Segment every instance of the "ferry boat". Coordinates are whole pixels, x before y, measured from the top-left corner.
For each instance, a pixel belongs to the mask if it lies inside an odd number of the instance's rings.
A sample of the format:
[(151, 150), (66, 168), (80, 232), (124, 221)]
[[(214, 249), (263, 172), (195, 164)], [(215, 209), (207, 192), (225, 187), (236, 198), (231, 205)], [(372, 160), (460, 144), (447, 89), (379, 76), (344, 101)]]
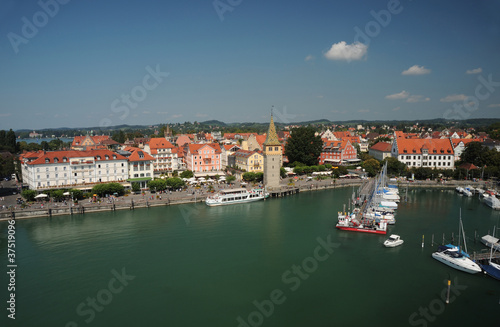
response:
[(253, 189), (249, 191), (245, 188), (237, 188), (235, 189), (230, 189), (222, 190), (213, 196), (207, 198), (205, 202), (209, 206), (215, 206), (235, 204), (242, 203), (252, 202), (262, 200), (270, 195), (262, 189)]
[(348, 214), (339, 212), (338, 217), (338, 222), (335, 227), (340, 230), (349, 231), (370, 233), (377, 234), (381, 234), (385, 235), (387, 232), (387, 221), (384, 219), (362, 219), (360, 222), (356, 217), (356, 213)]

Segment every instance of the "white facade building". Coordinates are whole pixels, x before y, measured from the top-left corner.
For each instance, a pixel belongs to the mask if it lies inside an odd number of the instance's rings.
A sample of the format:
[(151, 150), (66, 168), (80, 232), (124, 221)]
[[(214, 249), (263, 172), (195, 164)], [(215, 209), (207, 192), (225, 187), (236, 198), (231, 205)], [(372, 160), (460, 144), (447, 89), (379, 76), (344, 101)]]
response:
[(55, 188), (68, 188), (104, 182), (123, 182), (127, 180), (129, 175), (127, 158), (108, 150), (100, 150), (78, 151), (73, 150), (69, 151), (58, 151), (44, 152), (42, 151), (21, 155), (21, 161), (23, 181), (33, 190)]

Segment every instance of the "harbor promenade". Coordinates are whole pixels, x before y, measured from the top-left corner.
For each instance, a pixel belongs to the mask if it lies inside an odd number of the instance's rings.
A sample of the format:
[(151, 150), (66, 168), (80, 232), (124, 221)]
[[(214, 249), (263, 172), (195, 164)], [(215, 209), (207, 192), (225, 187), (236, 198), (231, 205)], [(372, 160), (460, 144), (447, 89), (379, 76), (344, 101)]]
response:
[[(16, 204), (16, 199), (19, 195), (4, 196), (4, 200), (0, 202), (0, 220), (31, 218), (64, 215), (83, 214), (93, 212), (123, 210), (131, 210), (156, 206), (163, 206), (201, 202), (205, 201), (206, 197), (211, 195), (206, 185), (201, 187), (189, 187), (180, 191), (156, 193), (132, 194), (114, 198), (103, 198), (99, 203), (91, 202), (87, 199), (82, 200), (75, 204), (60, 202), (37, 202), (23, 208)], [(312, 180), (305, 178), (300, 178), (290, 183), (288, 179), (283, 180), (281, 185), (280, 196), (287, 196), (302, 192), (310, 192), (328, 189), (351, 187), (358, 188), (363, 185), (359, 193), (363, 197), (363, 190), (369, 190), (373, 179), (336, 179)], [(401, 189), (407, 188), (414, 188), (453, 189), (458, 186), (488, 187), (485, 182), (455, 181), (438, 182), (434, 181), (399, 181), (391, 183), (397, 184)], [(222, 189), (242, 187), (254, 187), (250, 185), (243, 186), (238, 182), (232, 185), (220, 184), (213, 185), (213, 191), (216, 192)]]

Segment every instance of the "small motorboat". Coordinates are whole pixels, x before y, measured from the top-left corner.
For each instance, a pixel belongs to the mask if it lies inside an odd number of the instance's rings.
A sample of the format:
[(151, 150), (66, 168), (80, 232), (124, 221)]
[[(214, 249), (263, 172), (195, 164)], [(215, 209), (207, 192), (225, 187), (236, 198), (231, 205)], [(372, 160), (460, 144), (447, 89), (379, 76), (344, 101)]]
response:
[(400, 245), (404, 243), (404, 242), (400, 237), (399, 235), (392, 234), (388, 239), (383, 242), (385, 243), (383, 243), (385, 247), (395, 247)]

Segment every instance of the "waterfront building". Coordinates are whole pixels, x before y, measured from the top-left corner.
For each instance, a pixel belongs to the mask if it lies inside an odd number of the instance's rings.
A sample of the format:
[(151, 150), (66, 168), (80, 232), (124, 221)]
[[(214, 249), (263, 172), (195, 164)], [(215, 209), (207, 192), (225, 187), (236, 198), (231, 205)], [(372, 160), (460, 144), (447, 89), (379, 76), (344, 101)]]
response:
[(20, 156), (23, 182), (27, 184), (30, 189), (37, 190), (53, 188), (59, 188), (82, 187), (91, 188), (94, 184), (104, 182), (124, 182), (129, 178), (128, 163), (127, 158), (121, 155), (106, 149), (99, 150), (77, 151), (76, 150), (62, 151), (53, 151), (49, 152), (41, 151), (25, 153)]
[(162, 174), (170, 174), (174, 171), (178, 169), (178, 163), (177, 148), (173, 146), (170, 142), (163, 137), (159, 138), (154, 138), (150, 139), (148, 143), (144, 147), (144, 151), (146, 152), (154, 158), (153, 167), (154, 177), (158, 177)]
[(339, 140), (335, 141), (323, 140), (323, 148), (319, 158), (319, 164), (322, 165), (326, 163), (329, 163), (333, 165), (343, 165), (356, 163), (360, 161), (357, 157), (357, 149), (353, 146), (349, 140), (345, 140), (341, 141)]
[(392, 144), (387, 142), (379, 142), (375, 144), (369, 149), (369, 155), (373, 156), (376, 159), (381, 161), (385, 159), (387, 157), (391, 157), (391, 154)]
[(128, 159), (129, 177), (128, 182), (136, 182), (140, 184), (141, 189), (147, 187), (147, 182), (153, 178), (154, 174), (153, 163), (155, 163), (156, 159), (141, 149), (136, 148), (131, 150), (131, 154), (126, 158)]
[(396, 137), (392, 145), (391, 155), (410, 168), (413, 167), (422, 167), (442, 169), (454, 169), (455, 156), (451, 140), (449, 139), (421, 139), (400, 137)]
[(235, 158), (235, 164), (240, 170), (244, 170), (247, 172), (264, 172), (263, 166), (264, 162), (264, 158), (262, 154), (256, 151), (250, 151), (241, 149), (236, 151), (233, 155)]
[(280, 189), (279, 181), (280, 183), (280, 169), (282, 165), (283, 160), (282, 155), (282, 146), (279, 140), (277, 135), (276, 130), (273, 119), (272, 112), (269, 127), (267, 134), (266, 139), (263, 144), (264, 166), (264, 184), (267, 188), (272, 189)]
[(222, 170), (222, 163), (221, 154), (222, 152), (219, 144), (215, 143), (208, 143), (206, 144), (189, 144), (186, 151), (185, 156), (186, 168), (194, 172), (218, 172)]

